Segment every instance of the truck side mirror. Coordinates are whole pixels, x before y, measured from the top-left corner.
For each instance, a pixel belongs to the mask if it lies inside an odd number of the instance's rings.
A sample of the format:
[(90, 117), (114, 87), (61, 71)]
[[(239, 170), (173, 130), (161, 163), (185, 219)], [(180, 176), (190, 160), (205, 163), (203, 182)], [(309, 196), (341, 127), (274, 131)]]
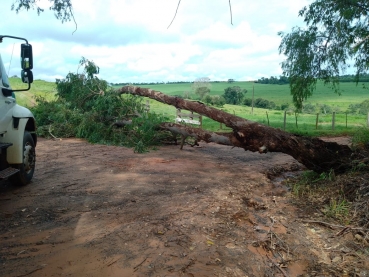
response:
[[(29, 44), (21, 44), (21, 66), (23, 70), (33, 70), (33, 59), (32, 46)], [(23, 71), (22, 70), (22, 75), (23, 73)]]
[(33, 83), (33, 74), (31, 70), (30, 69), (26, 69), (21, 71), (21, 78), (23, 83), (27, 83), (29, 84)]

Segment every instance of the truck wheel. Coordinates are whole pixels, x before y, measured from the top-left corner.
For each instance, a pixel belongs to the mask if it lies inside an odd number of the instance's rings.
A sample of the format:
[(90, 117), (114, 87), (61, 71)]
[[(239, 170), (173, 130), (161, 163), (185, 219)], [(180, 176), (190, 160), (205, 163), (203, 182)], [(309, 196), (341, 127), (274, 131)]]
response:
[(35, 148), (34, 140), (29, 132), (25, 131), (24, 135), (23, 144), (23, 163), (21, 164), (11, 165), (13, 167), (19, 169), (18, 173), (10, 177), (10, 181), (14, 184), (23, 186), (29, 184), (33, 176), (35, 168), (36, 155)]

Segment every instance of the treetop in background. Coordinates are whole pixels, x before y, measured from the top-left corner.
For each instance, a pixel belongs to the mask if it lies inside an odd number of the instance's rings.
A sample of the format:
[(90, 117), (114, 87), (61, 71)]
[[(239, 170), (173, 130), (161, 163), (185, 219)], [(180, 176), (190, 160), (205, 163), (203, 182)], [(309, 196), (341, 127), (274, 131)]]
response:
[(306, 28), (294, 27), (291, 33), (279, 33), (282, 39), (279, 49), (280, 53), (285, 55), (286, 59), (282, 64), (282, 68), (285, 76), (289, 78), (293, 101), (297, 109), (301, 110), (304, 100), (311, 96), (315, 89), (317, 80), (320, 79), (331, 86), (335, 92), (340, 93), (339, 84), (339, 77), (348, 67), (354, 67), (356, 72), (356, 82), (360, 82), (360, 76), (368, 72), (369, 60), (368, 62), (369, 44), (369, 2), (365, 0), (316, 0), (311, 4), (299, 11), (299, 16), (303, 17), (306, 24)]

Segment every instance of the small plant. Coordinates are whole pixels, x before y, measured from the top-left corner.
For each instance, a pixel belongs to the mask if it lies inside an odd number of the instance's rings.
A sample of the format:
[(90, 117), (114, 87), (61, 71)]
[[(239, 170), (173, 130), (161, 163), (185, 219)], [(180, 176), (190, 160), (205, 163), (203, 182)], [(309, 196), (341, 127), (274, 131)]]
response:
[(313, 171), (304, 171), (301, 175), (298, 180), (290, 185), (291, 186), (291, 190), (294, 195), (298, 197), (302, 197), (310, 194), (312, 190), (313, 180), (315, 180), (319, 175)]
[(322, 172), (317, 179), (316, 179), (311, 182), (318, 182), (323, 180), (327, 180), (332, 181), (335, 179), (335, 174), (333, 169), (332, 169), (328, 172)]
[(356, 132), (354, 134), (352, 138), (352, 146), (357, 149), (358, 148), (369, 148), (369, 129), (367, 128), (358, 128)]
[(341, 220), (342, 221), (346, 219), (349, 213), (350, 208), (350, 204), (344, 199), (343, 200), (339, 200), (331, 199), (329, 205), (326, 205), (324, 209), (324, 214), (328, 217), (330, 217)]

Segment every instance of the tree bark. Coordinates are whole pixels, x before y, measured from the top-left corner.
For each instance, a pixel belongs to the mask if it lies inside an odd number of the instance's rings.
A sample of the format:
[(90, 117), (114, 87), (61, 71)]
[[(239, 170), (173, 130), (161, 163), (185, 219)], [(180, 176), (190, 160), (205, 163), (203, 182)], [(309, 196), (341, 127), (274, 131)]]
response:
[(151, 98), (163, 103), (175, 106), (177, 108), (189, 110), (210, 118), (216, 121), (220, 122), (233, 129), (233, 133), (220, 133), (208, 132), (197, 128), (181, 127), (177, 124), (170, 123), (166, 123), (162, 126), (168, 129), (174, 128), (206, 142), (212, 142), (239, 147), (249, 151), (262, 153), (271, 152), (281, 152), (290, 155), (309, 169), (318, 172), (328, 171), (332, 169), (337, 173), (343, 172), (350, 168), (350, 159), (353, 152), (348, 146), (339, 144), (332, 142), (326, 142), (317, 138), (310, 138), (292, 134), (245, 119), (205, 105), (201, 102), (185, 100), (177, 97), (170, 96), (154, 90), (145, 88), (130, 86), (124, 86), (116, 91), (122, 94), (127, 93)]

